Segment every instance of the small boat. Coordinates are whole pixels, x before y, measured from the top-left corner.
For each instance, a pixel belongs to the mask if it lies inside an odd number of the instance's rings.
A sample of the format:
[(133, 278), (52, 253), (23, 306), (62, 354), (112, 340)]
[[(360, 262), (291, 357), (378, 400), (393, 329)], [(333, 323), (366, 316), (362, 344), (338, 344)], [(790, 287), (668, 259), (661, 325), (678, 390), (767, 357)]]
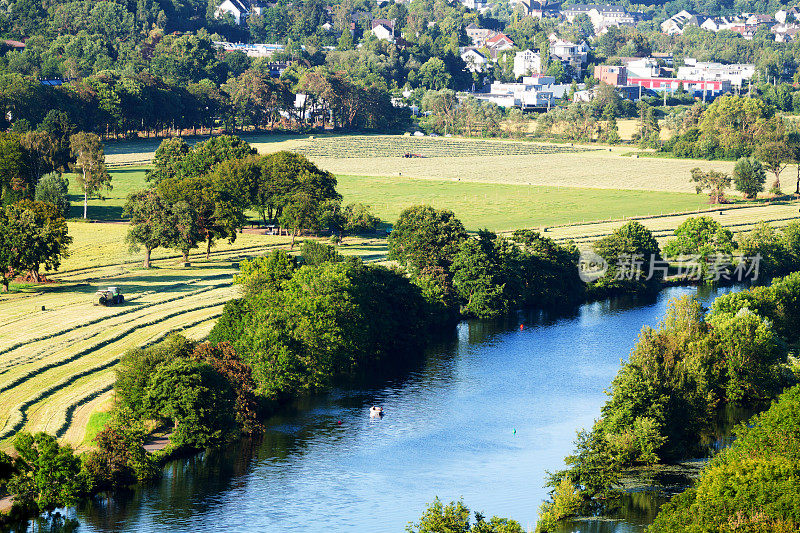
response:
[(378, 418), (383, 416), (383, 408), (378, 406), (373, 405), (370, 409), (370, 417), (373, 418)]

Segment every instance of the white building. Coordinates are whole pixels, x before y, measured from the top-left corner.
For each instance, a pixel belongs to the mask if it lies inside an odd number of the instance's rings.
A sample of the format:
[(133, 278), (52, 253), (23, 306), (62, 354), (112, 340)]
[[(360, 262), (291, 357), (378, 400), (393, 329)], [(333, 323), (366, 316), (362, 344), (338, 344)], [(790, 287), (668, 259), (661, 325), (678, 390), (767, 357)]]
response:
[(532, 74), (541, 73), (542, 64), (540, 54), (531, 50), (526, 50), (524, 51), (520, 51), (515, 54), (513, 71), (516, 78), (518, 78)]
[(662, 22), (660, 26), (663, 33), (670, 35), (683, 34), (686, 27), (692, 25), (699, 26), (704, 23), (704, 19), (693, 13), (686, 10), (683, 10), (673, 16)]
[(625, 66), (627, 70), (627, 75), (633, 77), (652, 78), (661, 76), (661, 68), (656, 59), (650, 57), (646, 58), (641, 58), (630, 60), (625, 62)]
[(232, 15), (236, 23), (240, 25), (245, 24), (248, 16), (252, 13), (258, 15), (263, 11), (259, 3), (250, 4), (247, 0), (224, 0), (215, 11), (215, 18), (221, 18), (227, 14)]
[(470, 72), (477, 72), (481, 73), (485, 71), (487, 65), (490, 61), (490, 58), (488, 58), (481, 53), (474, 47), (470, 47), (462, 49), (461, 57)]
[(586, 14), (592, 22), (596, 34), (599, 34), (610, 26), (629, 26), (635, 24), (635, 18), (632, 14), (628, 13), (624, 7), (613, 5), (581, 4), (575, 4), (561, 8), (561, 14), (571, 23), (578, 14)]
[(248, 56), (253, 58), (262, 57), (268, 57), (276, 52), (283, 51), (284, 47), (280, 44), (249, 44), (214, 41), (214, 44), (219, 48), (226, 52), (242, 51)]
[(690, 58), (684, 58), (685, 66), (678, 67), (677, 78), (682, 79), (686, 79), (708, 81), (730, 81), (732, 87), (741, 88), (746, 81), (751, 79), (755, 73), (755, 64), (731, 64), (727, 65), (719, 63), (707, 62), (698, 62), (694, 59)]
[(550, 51), (551, 57), (559, 60), (563, 63), (568, 64), (574, 69), (579, 76), (581, 75), (584, 67), (588, 62), (588, 54), (590, 49), (585, 41), (577, 44), (559, 39), (554, 35), (551, 35), (549, 39), (550, 41)]
[(381, 19), (374, 19), (371, 24), (371, 31), (378, 39), (392, 41), (394, 40), (394, 28), (395, 24), (393, 20)]
[[(501, 107), (518, 107), (524, 110), (534, 108), (550, 108), (553, 104), (555, 99), (564, 97), (570, 90), (572, 84), (554, 84), (555, 79), (550, 76), (525, 76), (520, 83), (510, 83), (494, 82), (490, 87), (490, 93), (472, 93), (471, 95), (478, 99), (494, 103)], [(586, 87), (580, 83), (579, 88)]]

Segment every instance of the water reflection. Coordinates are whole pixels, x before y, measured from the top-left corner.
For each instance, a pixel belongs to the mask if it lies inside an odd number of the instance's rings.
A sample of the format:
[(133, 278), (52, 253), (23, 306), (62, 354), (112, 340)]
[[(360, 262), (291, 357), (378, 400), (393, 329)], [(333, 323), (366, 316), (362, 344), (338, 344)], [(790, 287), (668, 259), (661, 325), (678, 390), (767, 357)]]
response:
[[(561, 468), (578, 429), (591, 425), (606, 398), (603, 392), (630, 351), (642, 325), (656, 325), (664, 315), (668, 298), (693, 292), (690, 288), (671, 288), (651, 300), (623, 299), (591, 303), (561, 315), (526, 312), (501, 320), (464, 322), (429, 350), (410, 368), (299, 401), (268, 422), (268, 430), (258, 441), (240, 441), (223, 450), (169, 463), (161, 482), (126, 493), (99, 496), (77, 510), (81, 532), (120, 531), (338, 531), (400, 531), (419, 516), (435, 495), (446, 501), (461, 498), (474, 510), (514, 518), (532, 530), (540, 503), (546, 496), (545, 471)], [(616, 520), (575, 521), (562, 531), (610, 533), (639, 531), (651, 520), (664, 497), (648, 492), (626, 495)], [(369, 419), (369, 406), (383, 405), (386, 417)], [(706, 303), (716, 294), (712, 292), (701, 296)]]

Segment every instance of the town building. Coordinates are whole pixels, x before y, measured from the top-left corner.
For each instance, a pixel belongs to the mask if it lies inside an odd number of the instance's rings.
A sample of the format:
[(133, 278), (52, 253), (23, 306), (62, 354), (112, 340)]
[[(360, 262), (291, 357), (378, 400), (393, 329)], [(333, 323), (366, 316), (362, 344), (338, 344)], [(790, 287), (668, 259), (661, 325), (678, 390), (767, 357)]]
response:
[(379, 19), (375, 19), (371, 21), (371, 31), (378, 39), (382, 40), (393, 41), (395, 37), (395, 20)]
[(235, 43), (218, 41), (214, 41), (214, 45), (226, 52), (242, 51), (249, 57), (257, 58), (260, 57), (269, 57), (276, 52), (283, 51), (284, 47), (280, 44), (253, 44)]
[(471, 23), (465, 29), (468, 36), (472, 42), (473, 46), (483, 46), (483, 43), (494, 33), (492, 30), (484, 28), (479, 28), (475, 23)]
[(685, 65), (677, 68), (677, 77), (684, 79), (704, 80), (709, 81), (714, 80), (727, 81), (734, 87), (740, 89), (746, 81), (750, 80), (755, 73), (755, 64), (733, 64), (727, 65), (719, 63), (707, 62), (699, 62), (692, 58), (684, 58)]
[(683, 10), (661, 23), (660, 27), (663, 33), (670, 35), (682, 35), (686, 27), (693, 26), (700, 26), (705, 22), (704, 18), (686, 10)]
[(539, 53), (531, 50), (526, 50), (515, 53), (513, 70), (515, 78), (541, 73), (542, 67), (541, 57)]
[(599, 34), (610, 26), (627, 26), (634, 25), (636, 21), (635, 17), (623, 7), (614, 5), (582, 4), (576, 4), (562, 7), (561, 13), (571, 24), (575, 17), (581, 14), (587, 15), (591, 21), (594, 27), (595, 33)]
[(629, 76), (627, 79), (628, 85), (640, 87), (658, 92), (676, 92), (682, 86), (685, 91), (699, 95), (717, 96), (731, 91), (731, 82), (728, 80), (705, 80), (691, 79), (669, 78), (642, 78)]
[(485, 71), (491, 61), (491, 58), (484, 56), (479, 50), (474, 47), (467, 47), (462, 49), (461, 57), (470, 72), (476, 72), (481, 73)]
[(590, 50), (588, 44), (584, 41), (578, 44), (559, 39), (554, 35), (550, 35), (550, 50), (551, 58), (560, 60), (563, 64), (571, 66), (580, 77), (582, 75), (583, 69), (588, 62), (588, 54)]
[(221, 4), (217, 8), (214, 13), (217, 19), (224, 17), (226, 15), (231, 15), (234, 19), (237, 25), (241, 25), (245, 24), (247, 19), (251, 13), (259, 16), (262, 12), (262, 7), (260, 3), (254, 2), (250, 2), (247, 0), (223, 0)]
[(594, 69), (594, 77), (598, 79), (601, 83), (605, 83), (617, 87), (627, 85), (627, 70), (625, 66), (609, 65), (597, 65)]

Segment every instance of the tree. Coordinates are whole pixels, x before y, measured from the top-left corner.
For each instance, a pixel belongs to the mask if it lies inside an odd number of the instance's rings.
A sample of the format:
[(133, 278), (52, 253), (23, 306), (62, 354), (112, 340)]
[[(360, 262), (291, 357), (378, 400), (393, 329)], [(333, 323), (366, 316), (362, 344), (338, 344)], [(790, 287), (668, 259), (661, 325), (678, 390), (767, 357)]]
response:
[(36, 185), (35, 200), (53, 205), (61, 212), (66, 219), (69, 215), (70, 205), (68, 191), (68, 180), (62, 175), (56, 172), (52, 172), (43, 176)]
[(377, 227), (381, 220), (371, 212), (371, 206), (361, 203), (349, 203), (344, 207), (343, 214), (345, 219), (344, 230), (351, 233), (360, 233), (374, 231)]
[(457, 253), (453, 257), (451, 268), (454, 288), (464, 302), (461, 310), (462, 314), (485, 318), (497, 316), (508, 311), (510, 302), (505, 293), (506, 286), (505, 271), (508, 265), (504, 264), (497, 253), (492, 239), (482, 235), (480, 240), (469, 238), (462, 242)]
[(758, 193), (763, 192), (766, 179), (766, 175), (760, 161), (749, 158), (739, 158), (736, 163), (733, 174), (733, 179), (736, 189), (744, 194), (745, 198), (751, 199), (755, 199)]
[(470, 509), (465, 506), (462, 500), (444, 505), (437, 496), (424, 512), (419, 522), (408, 525), (406, 529), (407, 533), (523, 533), (523, 528), (517, 521), (494, 516), (487, 521), (480, 512), (474, 512), (475, 522), (471, 524), (470, 515)]
[(673, 232), (677, 238), (668, 242), (664, 249), (665, 256), (675, 258), (682, 256), (697, 256), (700, 262), (701, 274), (704, 279), (708, 272), (708, 263), (713, 262), (720, 264), (726, 264), (732, 255), (736, 247), (731, 231), (723, 227), (710, 217), (689, 217)]
[(69, 445), (61, 446), (55, 437), (42, 432), (34, 434), (23, 432), (18, 435), (14, 442), (14, 447), (19, 456), (16, 465), (19, 471), (8, 483), (9, 492), (13, 495), (15, 503), (27, 509), (34, 508), (40, 512), (51, 511), (59, 507), (66, 507), (74, 505), (85, 490), (84, 479), (81, 473), (81, 461)]
[(430, 57), (420, 68), (418, 74), (419, 84), (431, 90), (439, 90), (447, 88), (450, 84), (451, 76), (444, 61), (437, 57)]
[(775, 181), (770, 190), (775, 194), (780, 194), (781, 185), (780, 184), (780, 174), (792, 159), (793, 154), (785, 142), (781, 141), (771, 141), (758, 144), (754, 155), (761, 161), (766, 169), (775, 175)]
[(609, 144), (615, 145), (621, 143), (616, 117), (615, 106), (610, 103), (605, 106), (603, 113), (603, 118), (606, 122), (606, 129), (604, 137), (604, 140)]
[(122, 215), (131, 218), (126, 240), (131, 246), (134, 252), (140, 243), (145, 249), (145, 256), (143, 262), (143, 268), (150, 268), (151, 253), (155, 248), (171, 246), (178, 238), (178, 232), (179, 222), (173, 212), (172, 207), (162, 198), (157, 189), (147, 189), (129, 194)]
[(659, 289), (664, 272), (661, 263), (661, 258), (659, 246), (651, 231), (638, 222), (632, 221), (614, 230), (612, 234), (597, 241), (594, 245), (594, 251), (607, 262), (607, 272), (595, 282), (595, 286), (602, 291), (613, 293), (618, 291), (626, 292), (650, 291)]
[(181, 168), (192, 149), (182, 137), (173, 137), (165, 139), (161, 142), (154, 155), (152, 166), (146, 173), (146, 181), (158, 184), (161, 180), (174, 178), (181, 174)]
[[(62, 212), (51, 204), (36, 201), (24, 200), (5, 208), (2, 222), (4, 237), (8, 246), (1, 255), (7, 257), (5, 268), (18, 272), (28, 271), (35, 282), (40, 282), (40, 266), (44, 264), (46, 270), (58, 269), (61, 259), (69, 255), (67, 248), (73, 239), (68, 235), (68, 228)], [(8, 279), (4, 277), (3, 281), (6, 288)]]
[(725, 189), (730, 187), (731, 179), (729, 175), (723, 172), (713, 170), (707, 171), (703, 171), (699, 168), (694, 168), (691, 172), (691, 181), (697, 183), (696, 188), (697, 195), (705, 190), (709, 190), (709, 202), (712, 204), (724, 203), (725, 199), (724, 194)]
[(127, 488), (139, 481), (144, 481), (156, 477), (158, 473), (157, 464), (153, 461), (144, 448), (145, 440), (148, 434), (142, 421), (136, 419), (130, 411), (119, 407), (94, 439), (96, 448), (85, 455), (84, 468), (89, 477), (91, 486), (94, 490)]
[(449, 270), (452, 258), (467, 235), (463, 225), (455, 216), (453, 212), (448, 210), (438, 210), (426, 205), (417, 205), (402, 211), (388, 238), (389, 260), (395, 260), (417, 272), (431, 272), (441, 269)]
[(345, 27), (342, 32), (342, 33), (338, 42), (337, 49), (341, 51), (351, 50), (353, 47), (353, 37), (350, 31), (350, 27)]
[(103, 189), (112, 190), (111, 178), (106, 169), (104, 152), (102, 143), (97, 134), (82, 132), (71, 135), (70, 140), (71, 151), (76, 159), (75, 166), (80, 172), (77, 179), (80, 186), (84, 193), (84, 207), (83, 218), (87, 219), (88, 201), (88, 196)]
[(299, 191), (292, 196), (287, 205), (284, 206), (279, 220), (281, 225), (292, 230), (292, 239), (290, 248), (293, 249), (296, 237), (302, 230), (310, 230), (315, 231), (319, 229), (320, 221), (320, 206), (310, 194), (304, 191)]
[(27, 156), (18, 135), (10, 133), (0, 133), (0, 205), (6, 205), (27, 197), (32, 191), (27, 190), (28, 186), (27, 177), (28, 173), (27, 162)]
[(151, 414), (174, 422), (175, 427), (171, 440), (174, 445), (198, 449), (204, 449), (221, 444), (236, 426), (235, 415), (235, 394), (227, 380), (208, 363), (182, 359), (160, 363), (149, 377), (143, 400), (145, 410)]

